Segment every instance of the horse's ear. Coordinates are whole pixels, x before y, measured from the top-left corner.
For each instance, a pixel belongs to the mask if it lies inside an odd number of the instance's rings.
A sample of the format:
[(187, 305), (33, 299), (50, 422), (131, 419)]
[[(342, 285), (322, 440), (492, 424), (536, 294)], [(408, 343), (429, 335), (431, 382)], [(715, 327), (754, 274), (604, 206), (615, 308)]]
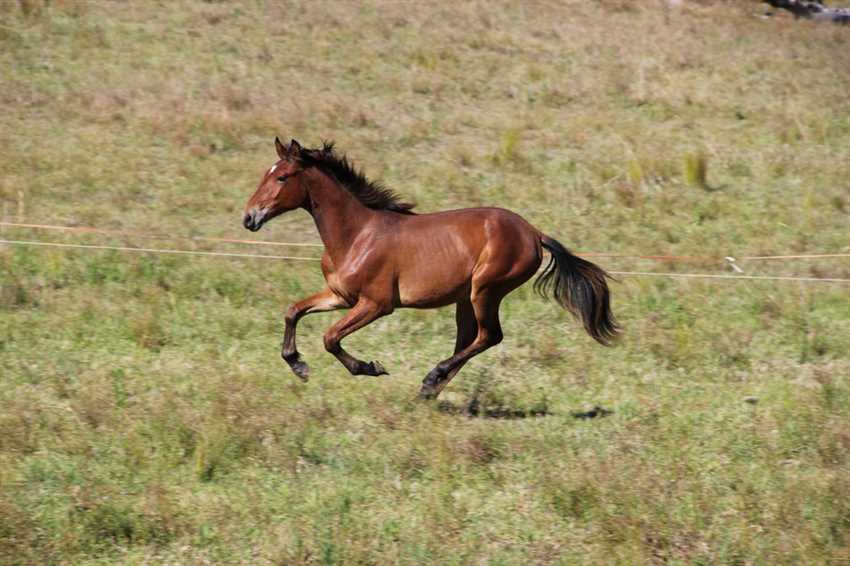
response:
[(301, 156), (302, 148), (300, 144), (294, 139), (292, 139), (289, 146), (287, 151), (289, 158), (294, 159), (299, 159)]
[(287, 150), (281, 142), (277, 136), (275, 138), (275, 148), (278, 155), (280, 159), (285, 159), (287, 156)]

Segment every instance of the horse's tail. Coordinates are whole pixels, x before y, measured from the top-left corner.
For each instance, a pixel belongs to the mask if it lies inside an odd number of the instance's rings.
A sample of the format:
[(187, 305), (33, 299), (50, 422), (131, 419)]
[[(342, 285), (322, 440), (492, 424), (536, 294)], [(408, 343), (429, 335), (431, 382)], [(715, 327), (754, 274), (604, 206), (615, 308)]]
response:
[(534, 283), (534, 289), (544, 298), (550, 293), (560, 305), (581, 320), (588, 334), (598, 342), (608, 346), (620, 329), (610, 309), (610, 295), (606, 279), (610, 277), (604, 270), (592, 263), (572, 254), (561, 244), (552, 238), (541, 234), (541, 245), (552, 254), (548, 265)]

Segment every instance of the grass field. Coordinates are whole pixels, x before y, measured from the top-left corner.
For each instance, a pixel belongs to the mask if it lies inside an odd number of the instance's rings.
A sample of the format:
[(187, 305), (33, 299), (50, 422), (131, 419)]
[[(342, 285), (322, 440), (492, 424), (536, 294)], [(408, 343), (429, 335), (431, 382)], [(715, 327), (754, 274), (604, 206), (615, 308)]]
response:
[[(299, 347), (315, 372), (309, 384), (301, 384), (278, 359), (284, 308), (323, 285), (316, 263), (171, 256), (0, 246), (0, 564), (639, 564), (847, 564), (850, 557), (850, 284), (622, 277), (613, 285), (614, 309), (626, 331), (616, 348), (600, 348), (567, 314), (522, 287), (502, 307), (505, 342), (468, 364), (436, 404), (413, 401), (422, 377), (454, 347), (453, 311), (398, 311), (346, 340), (350, 352), (385, 364), (390, 378), (352, 378), (322, 347), (321, 334), (340, 314), (307, 316), (299, 326)], [(687, 1), (677, 8), (660, 1), (462, 2), (156, 2), (0, 0), (0, 212), (5, 221), (63, 224), (186, 236), (242, 237), (241, 208), (274, 158), (274, 135), (313, 146), (331, 138), (367, 172), (429, 211), (486, 204), (510, 208), (575, 251), (710, 256), (850, 252), (850, 29), (782, 18), (761, 19), (759, 2)], [(0, 238), (305, 255), (318, 251), (26, 231), (5, 226)], [(850, 278), (850, 258), (778, 262), (740, 262), (748, 274)], [(730, 273), (720, 262), (664, 263), (628, 258), (597, 258), (609, 270)], [(277, 219), (256, 235), (277, 242), (318, 242), (310, 217), (300, 212)], [(613, 413), (593, 420), (572, 415), (598, 405)]]

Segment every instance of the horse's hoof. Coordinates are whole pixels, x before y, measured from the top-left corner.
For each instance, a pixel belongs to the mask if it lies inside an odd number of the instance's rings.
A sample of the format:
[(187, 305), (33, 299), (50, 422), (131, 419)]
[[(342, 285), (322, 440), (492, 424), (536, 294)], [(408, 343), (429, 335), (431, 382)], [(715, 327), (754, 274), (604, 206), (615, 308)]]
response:
[(302, 360), (300, 353), (296, 352), (288, 354), (281, 353), (282, 359), (288, 364), (291, 369), (302, 381), (307, 382), (310, 374), (310, 368), (308, 364)]
[(308, 382), (310, 373), (310, 368), (308, 364), (300, 360), (295, 360), (289, 364), (292, 371), (304, 382)]
[(374, 376), (389, 375), (385, 368), (384, 368), (380, 362), (376, 361), (372, 361), (367, 364), (367, 375)]
[(417, 399), (424, 400), (430, 400), (434, 399), (440, 394), (445, 384), (446, 374), (435, 366), (426, 376), (422, 383), (422, 386)]
[(417, 397), (417, 400), (422, 401), (428, 401), (436, 399), (439, 393), (435, 388), (427, 386), (423, 386), (420, 391)]

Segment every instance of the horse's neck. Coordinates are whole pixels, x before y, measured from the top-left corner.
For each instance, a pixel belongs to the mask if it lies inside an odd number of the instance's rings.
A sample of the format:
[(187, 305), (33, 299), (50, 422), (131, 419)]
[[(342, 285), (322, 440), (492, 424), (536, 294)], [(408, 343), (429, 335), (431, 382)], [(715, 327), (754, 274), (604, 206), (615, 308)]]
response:
[(338, 183), (322, 173), (317, 172), (309, 189), (310, 203), (310, 212), (313, 217), (324, 245), (331, 257), (344, 254), (360, 232), (374, 212), (366, 207), (352, 194)]

